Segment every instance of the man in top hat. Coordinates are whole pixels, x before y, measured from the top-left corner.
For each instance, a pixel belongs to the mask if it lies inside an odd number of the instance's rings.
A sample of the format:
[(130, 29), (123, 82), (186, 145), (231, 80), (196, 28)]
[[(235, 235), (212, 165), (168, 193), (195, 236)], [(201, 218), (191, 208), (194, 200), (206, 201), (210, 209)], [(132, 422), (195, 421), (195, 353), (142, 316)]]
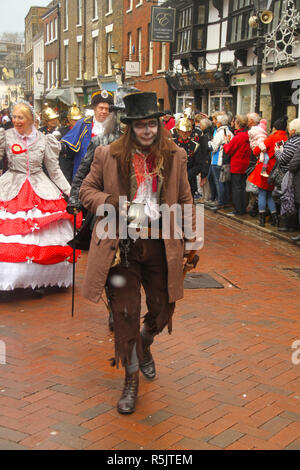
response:
[(44, 134), (53, 134), (54, 132), (57, 128), (58, 124), (58, 120), (59, 114), (54, 111), (48, 104), (49, 103), (45, 103), (42, 112), (42, 118), (44, 125), (43, 127), (39, 128), (39, 131), (43, 133)]
[[(73, 215), (79, 213), (82, 209), (82, 205), (79, 198), (79, 192), (82, 182), (89, 172), (94, 156), (95, 151), (98, 146), (103, 146), (108, 145), (119, 138), (121, 134), (120, 126), (117, 120), (117, 112), (125, 109), (123, 97), (130, 92), (140, 91), (134, 87), (123, 85), (116, 90), (116, 105), (110, 107), (115, 125), (110, 128), (110, 132), (105, 134), (101, 134), (91, 138), (86, 154), (82, 159), (72, 182), (70, 195), (67, 206), (67, 211)], [(90, 240), (95, 218), (94, 214), (87, 213), (85, 220), (80, 230), (77, 234), (75, 240), (70, 241), (70, 245), (76, 244), (76, 248), (85, 250), (89, 248)], [(109, 328), (113, 332), (113, 319), (111, 310), (109, 308), (109, 318), (108, 322)], [(108, 304), (110, 304), (108, 294), (106, 289)]]
[(93, 109), (93, 116), (88, 116), (81, 119), (76, 124), (61, 140), (71, 150), (74, 160), (73, 173), (72, 177), (74, 177), (80, 164), (81, 160), (85, 155), (91, 138), (100, 135), (104, 135), (110, 133), (115, 124), (114, 119), (111, 113), (114, 103), (113, 93), (106, 90), (99, 91), (92, 94), (91, 101), (91, 105)]
[(178, 137), (173, 140), (180, 147), (184, 148), (187, 154), (187, 167), (188, 177), (193, 197), (195, 197), (197, 190), (197, 176), (201, 173), (201, 178), (205, 178), (208, 173), (208, 168), (207, 153), (209, 153), (202, 148), (202, 139), (198, 142), (194, 140), (193, 135), (193, 129), (191, 121), (187, 116), (185, 116), (179, 120), (176, 126)]
[[(83, 287), (83, 295), (96, 304), (100, 299), (105, 285), (107, 285), (114, 319), (115, 349), (115, 362), (118, 366), (120, 360), (125, 369), (125, 382), (122, 395), (117, 405), (120, 414), (129, 414), (135, 411), (139, 380), (139, 368), (146, 378), (153, 379), (156, 374), (155, 364), (150, 348), (155, 336), (167, 326), (170, 334), (172, 329), (172, 319), (176, 301), (183, 297), (183, 276), (182, 269), (184, 252), (183, 233), (171, 216), (169, 236), (164, 236), (164, 230), (160, 230), (151, 238), (148, 222), (159, 221), (161, 204), (167, 207), (177, 204), (181, 207), (190, 206), (189, 216), (185, 215), (195, 229), (195, 213), (186, 170), (186, 153), (166, 136), (160, 118), (162, 113), (158, 111), (156, 94), (152, 92), (136, 92), (124, 96), (125, 113), (120, 120), (127, 125), (125, 133), (119, 139), (108, 146), (97, 147), (90, 172), (81, 185), (80, 200), (85, 208), (99, 215), (103, 210), (123, 216), (129, 203), (128, 220), (128, 233), (119, 238), (121, 227), (117, 224), (116, 233), (105, 233), (100, 229), (103, 218), (99, 217), (94, 227), (89, 251), (86, 275)], [(144, 318), (144, 324), (140, 333), (141, 293), (141, 285), (145, 291), (148, 311)], [(149, 236), (137, 238), (129, 232), (136, 229), (138, 235), (140, 229)]]

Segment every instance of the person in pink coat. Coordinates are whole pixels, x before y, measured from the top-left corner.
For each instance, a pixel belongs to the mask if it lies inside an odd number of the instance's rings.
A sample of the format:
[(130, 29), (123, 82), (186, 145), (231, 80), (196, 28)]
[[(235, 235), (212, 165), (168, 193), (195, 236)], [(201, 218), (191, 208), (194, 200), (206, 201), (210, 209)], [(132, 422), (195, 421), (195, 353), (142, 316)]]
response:
[(252, 152), (258, 146), (261, 150), (259, 160), (263, 163), (261, 175), (264, 176), (268, 176), (266, 172), (269, 160), (269, 156), (266, 151), (266, 147), (265, 146), (264, 141), (267, 137), (267, 123), (266, 119), (261, 119), (260, 123), (257, 126), (253, 126), (248, 132), (249, 139), (250, 145)]
[[(272, 192), (275, 186), (268, 184), (268, 176), (270, 173), (276, 162), (275, 154), (275, 150), (278, 145), (281, 146), (287, 139), (286, 127), (287, 125), (287, 116), (277, 119), (273, 124), (274, 131), (265, 139), (264, 144), (269, 157), (268, 165), (266, 171), (266, 176), (262, 175), (263, 162), (258, 160), (253, 172), (248, 176), (248, 181), (256, 185), (259, 189), (258, 199), (259, 217), (259, 226), (265, 226), (266, 212), (267, 207), (269, 208), (271, 215), (271, 225), (278, 225), (278, 219), (275, 202), (272, 197)], [(252, 151), (256, 156), (260, 156), (261, 150), (259, 146), (258, 146)]]

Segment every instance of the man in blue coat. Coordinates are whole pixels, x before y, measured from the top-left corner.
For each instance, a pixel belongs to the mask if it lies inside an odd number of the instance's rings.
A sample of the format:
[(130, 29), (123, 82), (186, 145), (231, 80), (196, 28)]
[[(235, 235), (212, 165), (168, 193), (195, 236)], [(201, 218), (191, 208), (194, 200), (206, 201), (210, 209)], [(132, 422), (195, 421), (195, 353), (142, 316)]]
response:
[(114, 102), (113, 93), (106, 90), (100, 90), (92, 94), (91, 103), (94, 112), (94, 116), (88, 116), (78, 121), (78, 122), (61, 140), (70, 150), (74, 156), (73, 175), (73, 179), (75, 175), (82, 159), (85, 155), (89, 144), (92, 137), (99, 136), (103, 136), (110, 133), (115, 126), (115, 115), (111, 112), (114, 108)]

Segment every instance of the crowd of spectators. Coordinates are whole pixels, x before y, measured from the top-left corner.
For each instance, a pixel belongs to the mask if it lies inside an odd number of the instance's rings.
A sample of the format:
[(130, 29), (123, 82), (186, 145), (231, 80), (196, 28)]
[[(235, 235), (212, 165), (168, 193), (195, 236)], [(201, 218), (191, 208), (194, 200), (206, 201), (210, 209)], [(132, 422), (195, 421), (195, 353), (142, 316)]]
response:
[[(196, 112), (194, 116), (190, 117), (194, 128), (201, 133), (202, 139), (206, 139), (210, 153), (208, 174), (204, 179), (198, 174), (198, 191), (193, 195), (196, 202), (204, 203), (206, 207), (215, 211), (228, 207), (232, 209), (229, 215), (242, 217), (247, 214), (258, 219), (258, 224), (263, 227), (267, 224), (273, 225), (280, 232), (292, 232), (299, 231), (300, 225), (300, 119), (294, 119), (289, 122), (286, 116), (276, 119), (271, 130), (267, 133), (267, 121), (255, 113), (234, 116), (224, 111), (214, 112), (210, 118), (202, 113)], [(167, 116), (163, 119), (166, 124), (166, 128), (176, 135), (176, 121), (169, 110)], [(300, 241), (300, 234), (291, 238), (296, 242)]]

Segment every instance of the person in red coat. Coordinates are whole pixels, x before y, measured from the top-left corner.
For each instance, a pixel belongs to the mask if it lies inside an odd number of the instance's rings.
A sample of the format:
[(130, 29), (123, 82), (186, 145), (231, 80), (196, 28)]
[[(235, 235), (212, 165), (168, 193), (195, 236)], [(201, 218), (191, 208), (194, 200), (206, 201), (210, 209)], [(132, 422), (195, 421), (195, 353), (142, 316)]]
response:
[(246, 211), (246, 174), (245, 174), (250, 162), (251, 148), (250, 148), (247, 125), (247, 116), (237, 115), (235, 119), (235, 128), (234, 137), (223, 147), (224, 151), (230, 158), (230, 166), (232, 190), (232, 200), (234, 207), (234, 211), (229, 214), (234, 215), (243, 215)]
[(168, 130), (171, 131), (171, 129), (173, 129), (175, 125), (175, 120), (170, 110), (166, 110), (165, 112), (164, 110), (164, 115), (162, 118), (164, 127)]
[[(278, 225), (278, 219), (275, 202), (272, 197), (273, 185), (268, 184), (268, 177), (261, 175), (263, 163), (258, 160), (255, 169), (248, 177), (248, 181), (256, 185), (259, 189), (258, 199), (259, 217), (259, 226), (265, 226), (266, 211), (267, 205), (271, 213), (271, 225)], [(275, 154), (276, 146), (280, 145), (287, 140), (286, 125), (287, 127), (287, 117), (285, 116), (276, 120), (273, 125), (274, 131), (265, 139), (264, 143), (266, 147), (266, 151), (269, 156), (269, 161), (267, 169), (267, 174), (269, 175), (276, 162)], [(260, 156), (261, 149), (257, 147), (252, 151), (256, 156)]]

